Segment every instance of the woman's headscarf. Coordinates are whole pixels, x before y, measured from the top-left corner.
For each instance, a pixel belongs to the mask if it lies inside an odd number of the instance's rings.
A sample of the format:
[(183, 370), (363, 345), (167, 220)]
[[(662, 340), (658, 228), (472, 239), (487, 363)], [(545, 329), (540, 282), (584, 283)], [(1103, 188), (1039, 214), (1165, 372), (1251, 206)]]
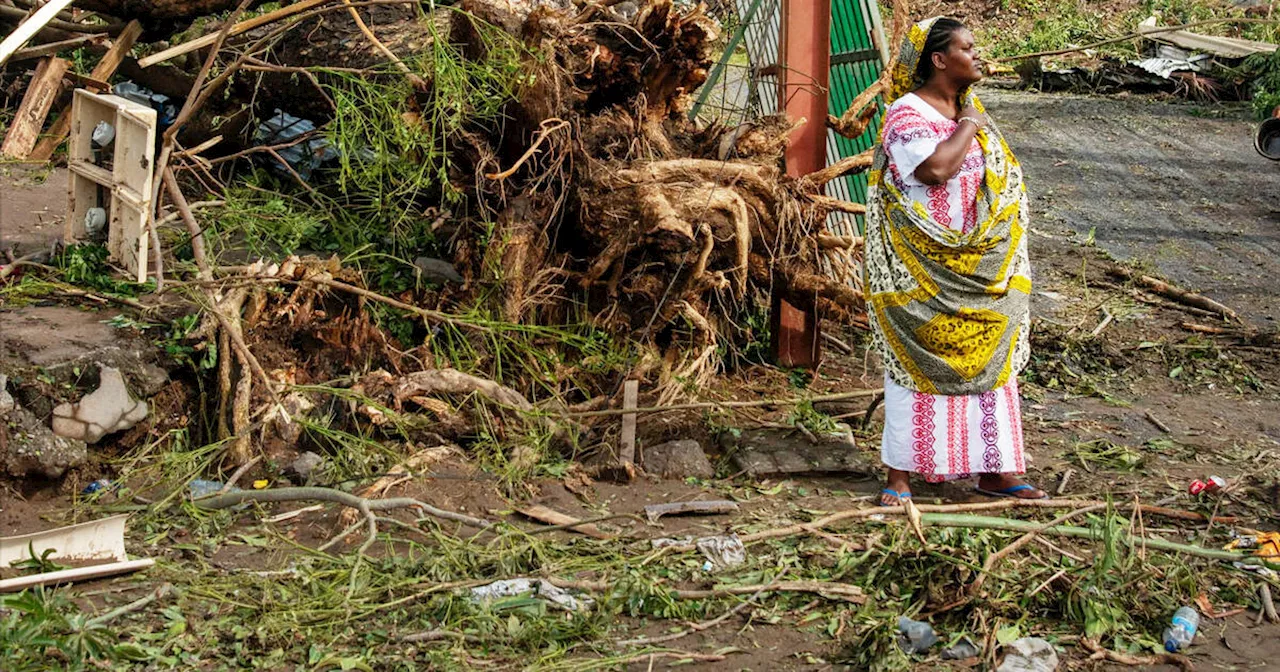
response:
[[(922, 392), (952, 395), (983, 393), (1003, 386), (1024, 367), (1029, 356), (1030, 270), (1025, 237), (1028, 223), (1028, 209), (1020, 166), (993, 122), (976, 134), (986, 162), (985, 178), (977, 196), (978, 225), (968, 233), (953, 230), (933, 220), (924, 204), (910, 199), (885, 178), (889, 159), (882, 145), (877, 150), (869, 178), (864, 261), (864, 278), (873, 338), (883, 356), (886, 372), (899, 385)], [(885, 101), (891, 103), (919, 86), (917, 67), (936, 16), (912, 26), (903, 42)], [(960, 102), (986, 112), (972, 89), (962, 92)]]

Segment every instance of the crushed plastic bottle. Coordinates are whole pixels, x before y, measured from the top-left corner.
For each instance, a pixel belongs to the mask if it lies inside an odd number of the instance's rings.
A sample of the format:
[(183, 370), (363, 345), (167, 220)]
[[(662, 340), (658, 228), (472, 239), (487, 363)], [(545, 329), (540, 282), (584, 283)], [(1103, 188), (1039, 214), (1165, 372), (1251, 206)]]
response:
[(1164, 646), (1167, 652), (1175, 653), (1191, 644), (1199, 624), (1199, 614), (1193, 607), (1183, 606), (1176, 611), (1171, 620), (1171, 627), (1165, 630), (1163, 637)]
[(939, 641), (931, 625), (927, 623), (913, 620), (901, 615), (898, 620), (899, 633), (898, 642), (903, 651), (909, 654), (923, 653)]
[(97, 479), (84, 487), (81, 492), (82, 495), (86, 496), (110, 490), (113, 486), (110, 480), (106, 479)]

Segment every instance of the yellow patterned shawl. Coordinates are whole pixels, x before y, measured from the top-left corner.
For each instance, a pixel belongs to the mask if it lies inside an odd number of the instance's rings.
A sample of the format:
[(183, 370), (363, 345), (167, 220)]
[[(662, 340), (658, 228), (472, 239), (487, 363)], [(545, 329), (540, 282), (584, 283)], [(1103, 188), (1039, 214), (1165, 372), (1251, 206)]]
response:
[[(1031, 284), (1026, 241), (1028, 210), (1020, 165), (993, 123), (976, 135), (986, 162), (985, 180), (977, 195), (978, 225), (969, 233), (954, 231), (932, 219), (924, 204), (909, 199), (885, 178), (889, 160), (882, 144), (876, 151), (868, 193), (864, 275), (872, 334), (890, 378), (906, 388), (928, 393), (950, 395), (973, 394), (1000, 388), (1020, 371), (1029, 357), (1029, 311)], [(911, 27), (885, 97), (888, 104), (918, 87), (915, 70), (934, 17)], [(962, 92), (961, 99), (982, 111), (984, 107), (972, 91)]]

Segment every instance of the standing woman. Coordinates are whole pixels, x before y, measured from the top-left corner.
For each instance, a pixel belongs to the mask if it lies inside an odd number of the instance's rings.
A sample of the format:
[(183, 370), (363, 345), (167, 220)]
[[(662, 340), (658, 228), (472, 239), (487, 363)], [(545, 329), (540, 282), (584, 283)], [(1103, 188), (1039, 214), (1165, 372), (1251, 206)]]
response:
[(873, 340), (882, 356), (885, 372), (885, 421), (881, 456), (889, 472), (881, 503), (894, 506), (909, 498), (911, 473), (933, 482), (979, 475), (977, 490), (986, 495), (1042, 499), (1046, 494), (1017, 477), (1026, 472), (1017, 376), (1029, 358), (1030, 270), (1026, 246), (1027, 204), (1020, 166), (970, 87), (981, 79), (972, 33), (953, 18), (932, 18), (911, 27), (885, 97), (889, 105), (870, 177), (864, 271)]

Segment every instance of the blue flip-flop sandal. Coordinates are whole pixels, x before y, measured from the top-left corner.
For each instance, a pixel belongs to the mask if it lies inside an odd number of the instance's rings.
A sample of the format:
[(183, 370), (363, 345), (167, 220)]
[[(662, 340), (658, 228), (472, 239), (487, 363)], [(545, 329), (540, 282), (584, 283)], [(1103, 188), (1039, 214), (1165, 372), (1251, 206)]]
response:
[(912, 494), (908, 491), (900, 493), (891, 489), (886, 488), (881, 490), (881, 494), (890, 494), (898, 499), (898, 504), (886, 504), (881, 501), (880, 506), (885, 506), (885, 507), (901, 505), (903, 501), (911, 498)]
[[(1003, 498), (1019, 498), (1016, 493), (1031, 490), (1036, 490), (1037, 488), (1029, 484), (1021, 484), (1007, 488), (995, 490), (989, 490), (978, 487), (975, 487), (975, 491), (980, 494), (992, 497)], [(1045, 493), (1042, 497), (1036, 498), (1022, 498), (1025, 499), (1047, 499), (1049, 494)]]

